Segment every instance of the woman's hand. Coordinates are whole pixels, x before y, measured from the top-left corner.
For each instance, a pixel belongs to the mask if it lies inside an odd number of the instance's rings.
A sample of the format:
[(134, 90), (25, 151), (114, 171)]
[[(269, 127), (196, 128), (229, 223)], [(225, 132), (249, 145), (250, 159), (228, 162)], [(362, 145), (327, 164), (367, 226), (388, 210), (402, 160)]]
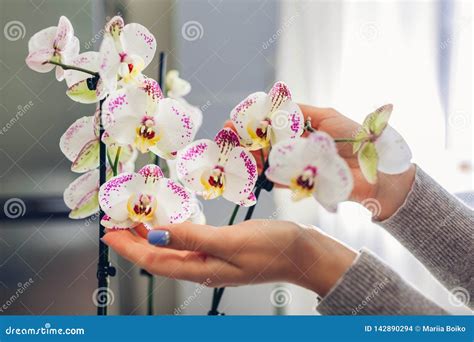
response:
[(109, 231), (102, 240), (123, 257), (152, 273), (168, 277), (199, 282), (211, 287), (231, 286), (256, 283), (283, 281), (293, 283), (312, 290), (323, 297), (351, 265), (356, 257), (357, 253), (313, 227), (308, 227), (285, 221), (251, 220), (236, 225), (217, 228), (211, 226), (186, 223), (172, 225), (148, 232), (144, 227), (136, 228), (136, 235), (129, 231)]
[[(362, 202), (369, 198), (377, 200), (380, 204), (380, 211), (377, 216), (377, 220), (383, 220), (391, 216), (404, 202), (411, 188), (415, 175), (415, 167), (413, 164), (405, 173), (394, 175), (390, 175), (378, 172), (378, 180), (376, 184), (372, 184), (368, 183), (360, 170), (357, 155), (352, 152), (352, 143), (337, 143), (339, 153), (347, 162), (351, 170), (354, 181), (354, 187), (350, 199), (357, 202)], [(299, 105), (306, 119), (310, 117), (312, 126), (314, 129), (326, 132), (334, 138), (351, 138), (355, 136), (361, 127), (360, 125), (331, 108), (319, 108), (307, 105)]]

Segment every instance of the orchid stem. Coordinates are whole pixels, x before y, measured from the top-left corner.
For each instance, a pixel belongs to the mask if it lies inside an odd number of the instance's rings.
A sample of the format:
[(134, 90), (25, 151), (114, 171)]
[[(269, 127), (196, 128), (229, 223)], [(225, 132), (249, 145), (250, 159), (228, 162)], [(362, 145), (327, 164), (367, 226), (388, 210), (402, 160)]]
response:
[(74, 70), (90, 74), (91, 75), (97, 77), (99, 76), (99, 73), (86, 69), (79, 67), (78, 67), (71, 65), (64, 64), (59, 62), (53, 61), (49, 60), (51, 61), (47, 61), (44, 63), (42, 64), (51, 64), (56, 65), (62, 67), (62, 69), (67, 70)]
[(120, 145), (117, 149), (115, 157), (115, 160), (112, 167), (113, 175), (113, 176), (117, 176), (118, 172), (118, 168), (120, 156), (122, 147)]

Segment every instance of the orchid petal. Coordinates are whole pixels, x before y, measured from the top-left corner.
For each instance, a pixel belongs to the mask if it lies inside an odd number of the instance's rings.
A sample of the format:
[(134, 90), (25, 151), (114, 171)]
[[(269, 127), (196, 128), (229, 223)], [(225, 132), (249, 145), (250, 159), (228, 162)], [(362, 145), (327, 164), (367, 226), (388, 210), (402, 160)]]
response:
[(371, 184), (375, 184), (377, 180), (377, 174), (378, 154), (374, 143), (370, 142), (366, 142), (358, 152), (358, 158), (359, 166), (363, 174), (367, 181)]
[(55, 68), (55, 64), (45, 63), (52, 58), (54, 53), (54, 49), (50, 48), (44, 48), (30, 52), (26, 59), (26, 63), (29, 68), (37, 72), (44, 73), (49, 72)]
[(220, 153), (222, 157), (226, 156), (229, 152), (231, 150), (240, 145), (239, 137), (238, 136), (232, 129), (228, 128), (224, 128), (219, 131), (214, 139), (220, 150)]
[(242, 147), (235, 147), (228, 155), (228, 160), (224, 167), (225, 179), (225, 186), (222, 196), (228, 200), (238, 204), (247, 205), (252, 205), (251, 201), (247, 201), (252, 192), (258, 177), (257, 165), (253, 155)]
[(135, 191), (141, 190), (141, 183), (142, 178), (139, 174), (133, 173), (123, 173), (115, 177), (114, 177), (101, 186), (99, 192), (99, 200), (100, 206), (104, 212), (108, 215), (116, 222), (121, 222), (128, 219), (128, 215), (127, 204), (130, 197)]
[(84, 80), (70, 86), (66, 92), (66, 95), (74, 101), (87, 104), (94, 103), (98, 102), (98, 101), (103, 99), (107, 95), (103, 88), (102, 81), (99, 79), (97, 83), (97, 87), (95, 90), (91, 89), (88, 84), (88, 80)]
[(153, 59), (156, 51), (156, 40), (152, 33), (148, 29), (142, 25), (134, 23), (125, 25), (123, 29), (121, 37), (124, 45), (124, 50), (130, 55), (135, 55), (139, 56), (143, 59), (144, 63), (143, 69), (147, 67)]
[(283, 82), (276, 82), (271, 89), (268, 94), (270, 98), (271, 105), (270, 112), (274, 112), (282, 109), (280, 108), (285, 105), (288, 101), (291, 101), (291, 93), (287, 85)]
[(293, 178), (302, 172), (303, 169), (306, 164), (305, 158), (302, 158), (308, 147), (308, 139), (298, 138), (281, 141), (273, 146), (268, 157), (269, 167), (266, 172), (267, 179), (279, 184), (289, 186)]
[(112, 138), (119, 144), (126, 145), (133, 145), (135, 141), (136, 135), (136, 129), (141, 123), (140, 119), (135, 116), (124, 116), (107, 126), (107, 130)]
[(56, 26), (52, 26), (41, 30), (33, 35), (29, 40), (28, 45), (29, 53), (43, 49), (54, 49), (53, 45), (56, 34), (57, 28)]
[(289, 138), (299, 137), (303, 133), (304, 127), (304, 117), (302, 112), (298, 105), (290, 101), (279, 105), (277, 111), (273, 112), (270, 117), (271, 121), (272, 136), (271, 137), (272, 145), (279, 141), (285, 140)]
[(100, 55), (99, 72), (100, 76), (104, 83), (104, 85), (109, 92), (115, 91), (117, 87), (117, 75), (121, 62), (120, 57), (115, 45), (114, 39), (107, 33), (104, 37), (100, 47), (99, 53)]
[(188, 94), (191, 90), (191, 86), (189, 82), (179, 77), (179, 72), (176, 70), (171, 70), (166, 74), (166, 78), (165, 82), (167, 90), (167, 95), (172, 98), (179, 99)]
[(212, 168), (217, 164), (219, 156), (219, 149), (216, 143), (213, 141), (205, 139), (195, 141), (184, 149), (178, 152), (176, 169), (178, 177), (187, 187), (196, 192), (203, 192), (205, 188), (201, 181), (201, 176)]
[(400, 134), (390, 126), (387, 126), (383, 132), (374, 143), (379, 158), (377, 167), (379, 171), (389, 174), (398, 174), (408, 170), (411, 164), (412, 153), (408, 145)]
[(141, 175), (145, 178), (145, 183), (149, 182), (152, 183), (156, 182), (160, 179), (164, 177), (164, 175), (160, 167), (156, 165), (152, 164), (150, 164), (141, 168), (138, 172)]
[(150, 151), (165, 159), (173, 159), (176, 157), (173, 153), (181, 149), (187, 145), (193, 140), (195, 132), (193, 128), (193, 123), (189, 115), (185, 112), (185, 108), (177, 101), (172, 99), (166, 98), (158, 102), (158, 109), (156, 115), (156, 121), (155, 125), (158, 131), (159, 139), (155, 146), (150, 147)]
[(158, 186), (158, 192), (160, 195), (159, 201), (155, 213), (153, 222), (144, 224), (146, 228), (151, 229), (157, 226), (159, 226), (177, 223), (181, 223), (185, 221), (190, 217), (191, 213), (190, 201), (191, 195), (183, 186), (167, 178), (162, 178), (157, 182)]
[(393, 109), (393, 105), (387, 104), (377, 109), (366, 117), (364, 121), (363, 126), (371, 133), (376, 135), (380, 135), (383, 131), (387, 125), (391, 114)]
[(254, 131), (256, 127), (266, 116), (270, 107), (269, 100), (266, 93), (262, 92), (257, 92), (250, 95), (233, 109), (231, 112), (230, 117), (241, 139), (242, 144), (252, 149), (259, 149), (261, 146), (255, 146), (252, 137), (249, 133), (249, 130)]
[[(152, 116), (154, 113), (158, 99), (148, 95), (148, 91), (144, 88), (140, 87), (128, 87), (114, 92), (107, 98), (103, 104), (103, 117), (102, 122), (105, 128), (109, 131), (109, 125), (118, 120), (124, 117), (134, 116), (140, 121), (145, 115)], [(136, 129), (137, 125), (130, 127), (131, 130)], [(111, 136), (114, 136), (110, 130)]]
[(99, 148), (100, 144), (98, 139), (89, 141), (83, 148), (82, 148), (77, 157), (72, 164), (71, 169), (74, 172), (82, 173), (97, 168), (99, 165)]
[(314, 196), (322, 206), (331, 212), (336, 208), (338, 203), (348, 199), (353, 189), (353, 180), (351, 172), (346, 162), (338, 155), (325, 154), (321, 156), (315, 164), (320, 165), (319, 170)]
[(101, 225), (106, 228), (108, 229), (115, 230), (123, 230), (132, 228), (140, 224), (129, 219), (127, 219), (123, 221), (117, 221), (113, 220), (110, 216), (106, 215), (105, 214), (101, 221)]
[(93, 170), (80, 176), (69, 185), (64, 192), (64, 199), (65, 203), (72, 211), (70, 215), (71, 218), (83, 218), (91, 215), (98, 211), (99, 207), (97, 198), (98, 192), (99, 174), (99, 170)]
[(71, 42), (71, 41), (74, 36), (74, 30), (71, 23), (66, 16), (61, 16), (58, 24), (56, 34), (54, 40), (54, 44), (58, 49), (62, 50), (67, 47), (68, 43)]
[(96, 122), (94, 116), (85, 116), (75, 121), (66, 131), (62, 136), (60, 140), (60, 149), (69, 160), (73, 162), (78, 158), (79, 154), (85, 145), (92, 141), (97, 140), (97, 133), (98, 127), (96, 126)]

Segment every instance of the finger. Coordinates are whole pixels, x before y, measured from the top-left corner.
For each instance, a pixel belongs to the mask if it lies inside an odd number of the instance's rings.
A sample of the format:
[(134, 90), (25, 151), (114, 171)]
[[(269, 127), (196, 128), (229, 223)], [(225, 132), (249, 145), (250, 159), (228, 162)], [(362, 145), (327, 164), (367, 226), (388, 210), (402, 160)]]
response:
[(151, 244), (163, 246), (179, 250), (183, 250), (203, 252), (207, 254), (218, 256), (226, 255), (226, 251), (229, 247), (229, 241), (232, 241), (223, 230), (212, 226), (195, 224), (190, 222), (186, 222), (178, 224), (174, 224), (163, 227), (159, 227), (148, 232), (148, 240)]
[[(234, 278), (239, 271), (236, 267), (218, 258), (211, 256), (204, 258), (199, 253), (186, 251), (178, 251), (166, 248), (158, 248), (151, 245), (144, 239), (131, 233), (130, 231), (116, 231), (107, 233), (102, 240), (111, 248), (123, 257), (138, 266), (147, 270), (148, 272), (168, 277), (199, 282), (207, 281), (208, 286), (216, 286), (220, 283)], [(214, 284), (210, 284), (207, 279), (212, 279)]]
[(145, 228), (143, 224), (137, 225), (139, 226), (134, 227), (135, 232), (140, 236), (145, 239), (147, 239), (148, 234), (149, 230), (146, 228)]
[(334, 117), (338, 114), (331, 108), (321, 108), (303, 104), (298, 104), (300, 108), (304, 115), (305, 121), (309, 118), (311, 119), (311, 126), (316, 129), (319, 129), (319, 126), (322, 121), (332, 117)]

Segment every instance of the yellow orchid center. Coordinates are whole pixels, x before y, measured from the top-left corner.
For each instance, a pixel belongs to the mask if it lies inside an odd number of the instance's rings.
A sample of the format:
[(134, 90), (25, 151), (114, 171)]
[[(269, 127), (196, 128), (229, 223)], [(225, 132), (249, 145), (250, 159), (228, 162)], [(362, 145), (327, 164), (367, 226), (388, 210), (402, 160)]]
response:
[(157, 206), (157, 201), (155, 197), (151, 195), (143, 194), (134, 194), (130, 196), (128, 201), (127, 206), (129, 217), (132, 221), (137, 222), (144, 222), (148, 221), (152, 219)]
[(153, 118), (145, 116), (142, 121), (141, 125), (136, 128), (136, 133), (135, 144), (136, 148), (142, 152), (142, 153), (146, 153), (149, 149), (149, 147), (154, 146), (160, 139), (160, 137), (155, 126), (155, 122), (154, 122)]
[(315, 189), (316, 177), (318, 173), (317, 171), (317, 167), (313, 166), (307, 166), (299, 176), (292, 179), (291, 181), (290, 188), (293, 192), (293, 200), (299, 200), (303, 198), (308, 197), (313, 193)]
[(129, 56), (123, 57), (121, 56), (122, 63), (120, 65), (118, 73), (121, 81), (128, 84), (134, 81), (144, 68), (144, 62), (142, 58), (138, 56), (128, 57)]
[(270, 138), (271, 122), (268, 118), (261, 121), (260, 122), (255, 129), (251, 127), (253, 125), (249, 124), (247, 130), (248, 133), (255, 145), (260, 146), (258, 147), (264, 148), (268, 147), (270, 144)]
[(205, 189), (203, 196), (206, 199), (212, 199), (222, 195), (225, 187), (225, 182), (224, 169), (220, 166), (215, 166), (209, 173), (205, 173), (201, 178), (201, 182)]

